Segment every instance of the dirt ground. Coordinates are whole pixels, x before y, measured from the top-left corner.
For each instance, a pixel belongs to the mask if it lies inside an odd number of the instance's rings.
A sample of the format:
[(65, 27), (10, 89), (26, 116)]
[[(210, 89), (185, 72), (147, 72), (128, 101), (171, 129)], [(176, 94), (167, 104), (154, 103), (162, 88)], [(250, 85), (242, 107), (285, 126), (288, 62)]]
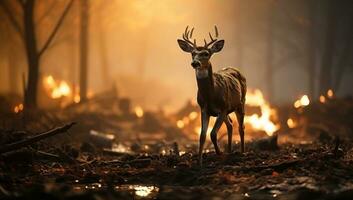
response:
[[(247, 140), (245, 153), (240, 154), (238, 142), (234, 142), (232, 154), (215, 155), (213, 145), (207, 145), (204, 154), (204, 162), (201, 168), (197, 163), (197, 140), (192, 140), (179, 130), (168, 123), (167, 117), (160, 113), (145, 114), (143, 118), (130, 115), (115, 114), (96, 107), (66, 109), (65, 111), (39, 112), (28, 117), (11, 114), (1, 116), (3, 123), (0, 136), (1, 145), (0, 166), (0, 199), (155, 199), (323, 199), (353, 199), (353, 146), (350, 138), (353, 112), (351, 100), (349, 104), (345, 101), (345, 109), (326, 112), (333, 107), (342, 106), (340, 102), (325, 107), (314, 105), (294, 116), (299, 121), (296, 128), (282, 128), (273, 136), (261, 135), (255, 139)], [(67, 131), (21, 148), (5, 152), (6, 145), (20, 141), (72, 121), (78, 122)], [(278, 112), (281, 119), (288, 110), (283, 109)], [(112, 137), (107, 134), (100, 135), (100, 133), (119, 133)], [(225, 145), (223, 140), (219, 142), (224, 152)]]

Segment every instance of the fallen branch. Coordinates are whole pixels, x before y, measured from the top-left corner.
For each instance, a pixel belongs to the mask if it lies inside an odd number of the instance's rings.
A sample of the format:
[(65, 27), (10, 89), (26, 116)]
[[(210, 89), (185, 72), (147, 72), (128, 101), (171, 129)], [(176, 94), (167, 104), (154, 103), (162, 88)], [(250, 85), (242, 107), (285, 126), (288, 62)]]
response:
[(73, 121), (72, 123), (65, 125), (61, 127), (56, 128), (40, 134), (27, 139), (22, 140), (14, 143), (2, 145), (4, 146), (0, 147), (0, 154), (1, 154), (13, 151), (30, 145), (46, 138), (65, 132), (71, 128), (75, 123)]

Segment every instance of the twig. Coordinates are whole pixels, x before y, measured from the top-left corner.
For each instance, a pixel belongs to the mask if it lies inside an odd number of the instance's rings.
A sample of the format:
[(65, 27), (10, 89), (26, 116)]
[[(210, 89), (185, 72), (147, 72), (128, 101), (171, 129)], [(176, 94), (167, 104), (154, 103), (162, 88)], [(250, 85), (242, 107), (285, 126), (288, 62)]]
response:
[(5, 144), (4, 146), (0, 147), (0, 154), (1, 154), (16, 150), (21, 148), (32, 144), (49, 137), (65, 132), (71, 128), (75, 123), (76, 122), (72, 122), (72, 123), (65, 125), (61, 127), (56, 128), (40, 134), (24, 140), (17, 142), (9, 144)]

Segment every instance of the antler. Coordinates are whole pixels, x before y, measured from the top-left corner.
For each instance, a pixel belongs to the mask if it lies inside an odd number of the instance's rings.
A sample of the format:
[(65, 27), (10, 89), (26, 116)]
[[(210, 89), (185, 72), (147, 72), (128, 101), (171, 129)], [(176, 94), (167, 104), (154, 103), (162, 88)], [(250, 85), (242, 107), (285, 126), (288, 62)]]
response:
[(185, 42), (189, 43), (191, 45), (195, 48), (196, 48), (196, 39), (194, 39), (194, 42), (191, 42), (190, 39), (191, 39), (193, 34), (194, 28), (191, 29), (191, 31), (188, 30), (189, 26), (187, 26), (185, 30), (185, 31), (182, 36)]
[(206, 41), (206, 39), (204, 39), (204, 43), (205, 43), (204, 47), (206, 48), (218, 40), (218, 38), (217, 40), (219, 33), (218, 35), (218, 31), (217, 26), (213, 27), (215, 28), (215, 39), (213, 38), (210, 32), (209, 31), (209, 36), (211, 40), (208, 44)]

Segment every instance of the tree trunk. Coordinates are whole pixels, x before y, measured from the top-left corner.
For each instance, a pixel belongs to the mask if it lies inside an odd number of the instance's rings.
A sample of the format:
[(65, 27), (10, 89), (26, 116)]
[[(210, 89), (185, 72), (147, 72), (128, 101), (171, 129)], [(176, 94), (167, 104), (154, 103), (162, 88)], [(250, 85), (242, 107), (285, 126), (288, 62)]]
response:
[(99, 22), (100, 23), (97, 23), (98, 32), (99, 48), (100, 56), (101, 60), (102, 78), (104, 85), (112, 86), (111, 85), (111, 80), (109, 74), (109, 70), (107, 54), (107, 50), (105, 33), (104, 29), (102, 25), (102, 20), (103, 22), (102, 15), (102, 11), (101, 9), (97, 11), (97, 18)]
[(309, 9), (308, 11), (310, 24), (308, 30), (308, 51), (307, 56), (308, 54), (307, 68), (308, 72), (309, 92), (309, 96), (312, 98), (316, 97), (315, 96), (315, 84), (316, 76), (315, 78), (316, 58), (316, 51), (315, 26), (315, 2), (312, 0), (309, 3)]
[(89, 0), (81, 0), (80, 3), (81, 3), (80, 8), (81, 12), (80, 13), (81, 22), (80, 27), (80, 101), (83, 102), (87, 100), (88, 74), (88, 59), (89, 47), (88, 43), (89, 43), (88, 39), (89, 37), (88, 33), (89, 25), (89, 15), (88, 11), (89, 7)]
[(335, 48), (336, 27), (337, 11), (336, 6), (337, 6), (335, 2), (329, 0), (328, 7), (328, 14), (326, 36), (324, 51), (322, 59), (321, 67), (320, 80), (320, 93), (322, 94), (326, 93), (326, 91), (332, 87), (332, 76), (331, 76), (333, 64), (333, 59)]
[(237, 7), (235, 13), (236, 17), (235, 18), (236, 22), (235, 29), (236, 45), (235, 43), (236, 49), (236, 59), (238, 59), (234, 62), (237, 63), (236, 67), (241, 70), (242, 69), (243, 61), (243, 41), (242, 32), (243, 32), (242, 28), (243, 28), (242, 24), (242, 20), (241, 11), (242, 11), (241, 4), (241, 0), (238, 0), (237, 3)]
[(273, 101), (274, 99), (274, 89), (273, 76), (274, 72), (273, 61), (274, 42), (273, 37), (273, 27), (274, 29), (273, 22), (273, 14), (271, 9), (269, 13), (267, 36), (266, 41), (267, 39), (266, 55), (266, 59), (265, 64), (266, 62), (265, 80), (267, 83), (267, 94), (269, 101)]
[(19, 68), (18, 64), (19, 64), (18, 60), (18, 56), (19, 56), (13, 45), (9, 45), (8, 50), (8, 55), (9, 79), (9, 88), (11, 93), (14, 94), (19, 94), (19, 90), (18, 86), (20, 82), (19, 81)]
[(26, 54), (28, 63), (28, 79), (25, 94), (25, 98), (24, 102), (27, 109), (37, 108), (37, 93), (38, 89), (39, 69), (39, 60), (35, 33), (35, 26), (33, 16), (35, 0), (28, 0), (24, 5), (24, 12), (23, 17), (24, 21), (25, 41)]

